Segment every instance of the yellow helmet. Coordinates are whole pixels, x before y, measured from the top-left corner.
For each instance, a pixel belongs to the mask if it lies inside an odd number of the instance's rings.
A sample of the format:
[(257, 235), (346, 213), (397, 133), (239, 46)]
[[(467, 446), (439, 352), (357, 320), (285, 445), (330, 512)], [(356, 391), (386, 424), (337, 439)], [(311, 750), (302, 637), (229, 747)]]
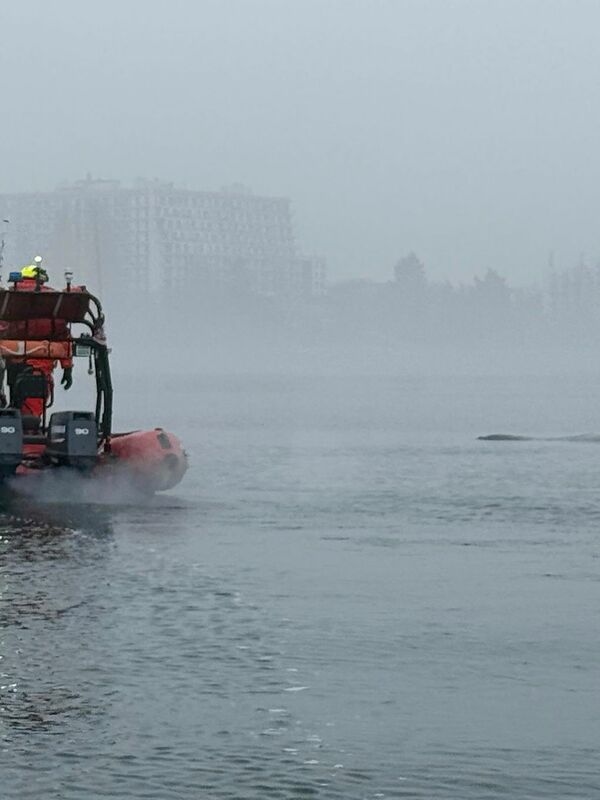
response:
[(45, 282), (49, 279), (46, 270), (35, 264), (30, 265), (24, 266), (21, 270), (21, 277), (25, 279), (38, 279), (38, 275), (41, 282)]

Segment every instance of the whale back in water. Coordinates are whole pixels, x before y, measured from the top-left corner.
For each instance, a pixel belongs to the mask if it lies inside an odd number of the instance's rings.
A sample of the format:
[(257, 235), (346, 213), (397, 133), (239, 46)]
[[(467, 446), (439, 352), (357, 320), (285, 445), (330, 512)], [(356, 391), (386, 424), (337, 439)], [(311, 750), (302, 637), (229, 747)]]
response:
[(478, 440), (487, 441), (530, 441), (532, 437), (523, 436), (519, 435), (505, 434), (501, 434), (492, 434), (478, 437)]
[(532, 437), (520, 435), (506, 434), (498, 433), (476, 437), (482, 441), (554, 441), (577, 442), (583, 442), (600, 443), (600, 434), (585, 434), (569, 435), (557, 437)]

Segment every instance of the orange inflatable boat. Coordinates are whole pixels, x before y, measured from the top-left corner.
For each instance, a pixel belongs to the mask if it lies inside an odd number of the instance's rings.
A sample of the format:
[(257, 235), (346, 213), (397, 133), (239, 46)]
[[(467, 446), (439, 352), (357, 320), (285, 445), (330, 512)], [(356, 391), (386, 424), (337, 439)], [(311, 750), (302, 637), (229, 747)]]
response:
[[(187, 457), (180, 441), (175, 435), (162, 429), (116, 433), (112, 431), (113, 393), (108, 348), (104, 332), (104, 315), (99, 300), (83, 286), (71, 286), (71, 273), (65, 273), (67, 284), (63, 290), (52, 289), (39, 281), (23, 280), (21, 273), (11, 273), (8, 287), (0, 287), (0, 479), (14, 476), (23, 478), (58, 468), (74, 471), (89, 478), (100, 476), (124, 476), (143, 492), (151, 493), (170, 489), (180, 482), (187, 470)], [(58, 361), (64, 367), (63, 384), (72, 382), (72, 359), (87, 359), (89, 373), (95, 377), (96, 400), (94, 409), (53, 412), (54, 392), (54, 371)]]

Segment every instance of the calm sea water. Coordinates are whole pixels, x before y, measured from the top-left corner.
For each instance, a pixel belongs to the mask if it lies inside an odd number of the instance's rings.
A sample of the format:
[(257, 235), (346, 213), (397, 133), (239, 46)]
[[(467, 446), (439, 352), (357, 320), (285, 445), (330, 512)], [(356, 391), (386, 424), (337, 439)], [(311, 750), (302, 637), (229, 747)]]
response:
[(365, 379), (207, 378), (187, 386), (121, 381), (121, 425), (164, 423), (181, 434), (191, 455), (191, 468), (182, 486), (150, 503), (111, 497), (97, 504), (65, 504), (12, 495), (4, 497), (0, 511), (0, 794), (3, 799), (155, 798), (161, 800), (204, 798), (591, 798), (599, 796), (600, 688), (600, 444), (590, 441), (479, 442), (476, 435), (501, 431), (547, 436), (600, 431), (600, 381), (585, 378)]

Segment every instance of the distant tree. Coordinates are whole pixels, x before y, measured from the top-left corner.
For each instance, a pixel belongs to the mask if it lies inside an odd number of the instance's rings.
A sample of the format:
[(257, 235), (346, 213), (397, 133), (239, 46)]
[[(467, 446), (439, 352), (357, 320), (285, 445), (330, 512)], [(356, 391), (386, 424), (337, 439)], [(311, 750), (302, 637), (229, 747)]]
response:
[(511, 290), (508, 286), (506, 279), (501, 276), (494, 270), (489, 269), (483, 279), (475, 277), (474, 282), (474, 288), (478, 301), (487, 303), (495, 307), (505, 307), (510, 304)]
[(512, 292), (505, 279), (494, 270), (489, 269), (483, 278), (475, 277), (474, 283), (469, 292), (470, 322), (474, 335), (487, 339), (504, 340), (511, 330), (511, 314)]
[(598, 338), (600, 334), (600, 265), (589, 266), (583, 256), (576, 265), (562, 270), (552, 269), (547, 277), (545, 289), (546, 320), (552, 333), (563, 341), (568, 338), (574, 341), (589, 341), (592, 336)]
[(385, 325), (388, 339), (422, 341), (429, 335), (429, 286), (423, 264), (413, 251), (396, 262), (394, 269), (394, 281), (388, 284), (381, 306), (382, 317), (381, 324)]
[(427, 280), (424, 265), (413, 251), (399, 260), (394, 267), (394, 274), (396, 283), (409, 295), (422, 294), (427, 288)]

